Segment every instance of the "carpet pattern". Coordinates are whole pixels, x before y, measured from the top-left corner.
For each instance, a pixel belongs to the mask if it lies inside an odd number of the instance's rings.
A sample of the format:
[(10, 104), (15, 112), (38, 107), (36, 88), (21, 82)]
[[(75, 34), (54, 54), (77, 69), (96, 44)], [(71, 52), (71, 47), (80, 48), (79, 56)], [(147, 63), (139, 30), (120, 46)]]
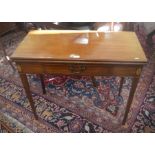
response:
[[(12, 130), (9, 132), (13, 132), (18, 133), (18, 132), (23, 133), (31, 133), (32, 131), (28, 128), (22, 124), (17, 120), (12, 117), (9, 117), (11, 116), (5, 113), (0, 113), (0, 119), (1, 117), (0, 121), (4, 123), (2, 124), (4, 124)], [(4, 128), (2, 130), (0, 127), (0, 134), (2, 132), (3, 133), (7, 133), (8, 131), (8, 130)]]
[[(140, 80), (129, 115), (127, 122), (125, 126), (121, 126), (121, 121), (122, 121), (130, 89), (132, 78), (126, 76), (120, 98), (118, 97), (118, 93), (120, 82), (120, 77), (95, 77), (97, 84), (97, 88), (94, 88), (90, 77), (66, 76), (61, 76), (45, 75), (45, 81), (47, 93), (46, 95), (42, 95), (40, 80), (37, 75), (28, 75), (32, 93), (39, 119), (37, 122), (33, 117), (33, 115), (19, 77), (18, 72), (14, 73), (11, 68), (1, 55), (0, 68), (0, 103), (1, 107), (0, 111), (17, 120), (33, 132), (155, 132), (155, 76), (154, 72), (155, 68), (155, 55), (151, 56), (147, 47), (146, 54), (149, 59), (148, 64), (143, 68), (143, 72)], [(23, 38), (26, 33), (20, 32), (16, 34), (11, 34), (5, 38), (7, 52), (11, 54)], [(138, 35), (139, 39), (143, 43), (142, 35)], [(6, 42), (11, 38), (9, 44)]]

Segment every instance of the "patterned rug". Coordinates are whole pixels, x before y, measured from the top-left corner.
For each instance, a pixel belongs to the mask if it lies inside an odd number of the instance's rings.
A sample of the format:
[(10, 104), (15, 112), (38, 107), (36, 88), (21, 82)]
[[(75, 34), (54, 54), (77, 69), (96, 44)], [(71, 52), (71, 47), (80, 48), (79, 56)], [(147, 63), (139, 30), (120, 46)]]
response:
[[(32, 93), (39, 119), (38, 121), (34, 119), (29, 103), (17, 72), (13, 73), (12, 69), (4, 59), (1, 53), (0, 68), (0, 111), (11, 118), (15, 119), (31, 131), (36, 132), (154, 132), (155, 130), (155, 54), (153, 55), (149, 53), (149, 47), (146, 48), (146, 44), (144, 49), (149, 60), (148, 64), (144, 68), (136, 92), (129, 115), (127, 122), (125, 126), (121, 125), (130, 89), (132, 78), (130, 77), (126, 77), (122, 88), (121, 97), (118, 97), (118, 92), (120, 84), (120, 77), (95, 77), (97, 84), (97, 88), (94, 88), (90, 77), (82, 76), (83, 77), (75, 76), (61, 76), (45, 75), (45, 81), (47, 93), (46, 96), (42, 94), (41, 86), (39, 77), (36, 75), (28, 75)], [(10, 34), (3, 38), (7, 52), (11, 54), (26, 34), (23, 32), (19, 32)], [(140, 33), (137, 33), (143, 47), (144, 39)]]

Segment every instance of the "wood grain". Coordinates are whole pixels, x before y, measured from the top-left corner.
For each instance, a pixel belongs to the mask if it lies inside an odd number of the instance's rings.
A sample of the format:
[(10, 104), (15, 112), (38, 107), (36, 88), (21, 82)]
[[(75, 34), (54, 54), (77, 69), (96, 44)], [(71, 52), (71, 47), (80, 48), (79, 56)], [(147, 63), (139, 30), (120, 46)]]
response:
[(139, 42), (135, 33), (133, 32), (111, 32), (107, 33), (94, 31), (81, 31), (75, 30), (71, 31), (63, 30), (38, 30), (36, 31), (31, 31), (25, 38), (12, 56), (12, 59), (33, 59), (38, 60), (36, 59), (53, 60), (59, 60), (64, 61), (68, 60), (91, 61), (106, 61), (119, 62), (117, 61), (126, 62), (146, 62), (147, 60), (145, 56), (144, 52)]

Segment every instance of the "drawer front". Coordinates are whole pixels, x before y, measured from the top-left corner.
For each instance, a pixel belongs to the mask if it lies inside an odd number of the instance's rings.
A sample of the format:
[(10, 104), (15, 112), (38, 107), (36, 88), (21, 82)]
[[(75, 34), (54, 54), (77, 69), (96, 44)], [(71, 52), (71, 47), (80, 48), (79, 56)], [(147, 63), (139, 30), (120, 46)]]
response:
[(37, 74), (45, 72), (43, 70), (43, 66), (41, 64), (27, 63), (20, 63), (22, 64), (17, 64), (17, 68), (20, 73), (24, 73)]
[(88, 65), (82, 64), (67, 64), (61, 65), (56, 64), (52, 65), (45, 65), (44, 67), (44, 71), (45, 73), (62, 74), (81, 75), (99, 75), (116, 76), (139, 76), (141, 72), (141, 67), (132, 66), (108, 65), (94, 65), (86, 64)]
[(140, 75), (142, 66), (128, 65), (102, 65), (80, 64), (37, 64), (31, 63), (29, 64), (18, 64), (17, 67), (19, 72), (24, 73), (41, 74), (41, 73), (50, 74), (55, 74), (78, 75), (89, 75), (91, 76), (96, 75), (115, 76), (138, 76)]
[(58, 74), (56, 73), (60, 74), (58, 73), (63, 74), (84, 74), (87, 70), (89, 68), (84, 65), (72, 64), (73, 65), (67, 64), (63, 64), (65, 65), (59, 64), (61, 65), (57, 64), (52, 64), (54, 65), (45, 65), (44, 68), (44, 72), (47, 73), (53, 73)]

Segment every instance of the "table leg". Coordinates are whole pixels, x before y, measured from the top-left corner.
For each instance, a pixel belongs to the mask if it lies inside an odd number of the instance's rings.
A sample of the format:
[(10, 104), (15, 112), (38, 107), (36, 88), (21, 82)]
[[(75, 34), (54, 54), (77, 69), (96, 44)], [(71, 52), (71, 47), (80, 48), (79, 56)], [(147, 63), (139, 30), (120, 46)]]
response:
[(124, 77), (121, 77), (119, 90), (118, 96), (120, 96), (120, 94), (122, 90), (124, 79)]
[(133, 100), (134, 94), (138, 83), (138, 79), (140, 78), (135, 77), (137, 78), (133, 78), (131, 89), (129, 96), (129, 97), (126, 108), (124, 117), (122, 122), (123, 126), (126, 122), (127, 118), (131, 105), (131, 104)]
[(97, 87), (96, 81), (93, 75), (92, 78), (91, 76), (92, 82), (94, 87)]
[(40, 74), (41, 85), (42, 87), (43, 94), (46, 94), (46, 92), (44, 80), (44, 75), (42, 74)]
[(38, 117), (36, 113), (36, 110), (34, 106), (34, 102), (32, 98), (32, 95), (31, 94), (29, 85), (28, 80), (26, 74), (24, 74), (20, 73), (20, 77), (23, 85), (28, 99), (32, 110), (34, 115), (35, 119), (38, 119)]

